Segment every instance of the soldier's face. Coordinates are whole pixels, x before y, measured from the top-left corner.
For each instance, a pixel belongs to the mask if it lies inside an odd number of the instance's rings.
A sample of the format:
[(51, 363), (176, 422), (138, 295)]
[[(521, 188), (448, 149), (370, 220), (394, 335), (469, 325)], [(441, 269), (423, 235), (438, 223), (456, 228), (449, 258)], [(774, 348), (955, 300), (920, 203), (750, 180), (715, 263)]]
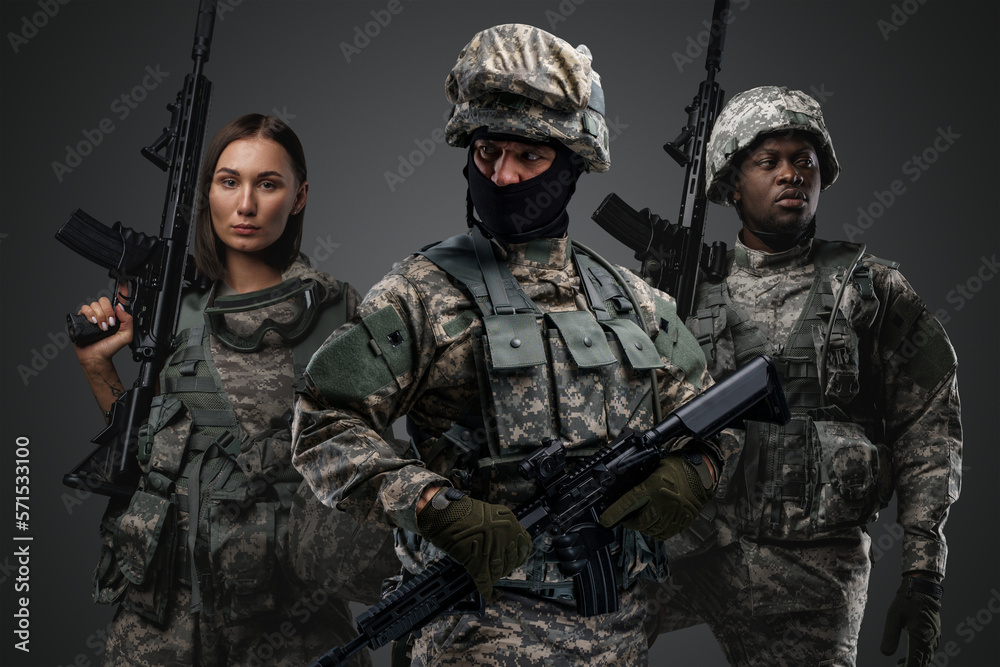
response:
[(308, 183), (298, 183), (289, 157), (284, 148), (273, 140), (262, 138), (246, 138), (233, 141), (223, 151), (218, 159), (209, 192), (209, 202), (214, 230), (226, 248), (227, 252), (259, 253), (279, 239), (284, 230), (291, 212), (300, 209), (305, 203), (308, 191)]
[(474, 162), (481, 173), (500, 187), (526, 181), (548, 170), (556, 156), (556, 150), (549, 146), (525, 142), (479, 139), (474, 142)]
[(752, 230), (783, 233), (798, 232), (804, 229), (814, 217), (817, 209), (821, 184), (821, 175), (817, 154), (811, 142), (799, 133), (769, 136), (749, 152), (737, 171), (733, 199), (740, 206), (744, 223)]

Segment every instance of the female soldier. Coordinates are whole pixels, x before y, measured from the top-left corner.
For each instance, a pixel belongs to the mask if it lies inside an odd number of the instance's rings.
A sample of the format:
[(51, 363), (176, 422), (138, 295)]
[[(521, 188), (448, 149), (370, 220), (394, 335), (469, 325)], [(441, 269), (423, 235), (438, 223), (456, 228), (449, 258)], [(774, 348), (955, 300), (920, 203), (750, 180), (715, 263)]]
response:
[[(342, 586), (346, 578), (367, 582), (361, 570), (385, 544), (387, 532), (368, 528), (360, 533), (352, 519), (317, 502), (290, 464), (290, 414), (294, 385), (311, 353), (331, 331), (353, 315), (360, 297), (353, 288), (309, 267), (299, 251), (308, 187), (303, 149), (293, 130), (277, 118), (253, 114), (236, 119), (221, 129), (207, 148), (199, 186), (208, 201), (197, 213), (194, 245), (197, 268), (212, 284), (184, 296), (172, 354), (165, 365), (148, 423), (140, 433), (139, 457), (144, 476), (127, 508), (112, 502), (101, 527), (105, 542), (95, 581), (95, 600), (106, 604), (121, 601), (109, 634), (106, 665), (300, 665), (354, 634), (346, 596), (368, 602), (382, 577), (365, 591)], [(103, 298), (79, 311), (104, 330), (120, 323), (116, 334), (75, 351), (101, 408), (105, 413), (124, 389), (111, 357), (132, 340), (132, 318), (123, 306)], [(345, 530), (351, 543), (339, 549), (335, 543)]]

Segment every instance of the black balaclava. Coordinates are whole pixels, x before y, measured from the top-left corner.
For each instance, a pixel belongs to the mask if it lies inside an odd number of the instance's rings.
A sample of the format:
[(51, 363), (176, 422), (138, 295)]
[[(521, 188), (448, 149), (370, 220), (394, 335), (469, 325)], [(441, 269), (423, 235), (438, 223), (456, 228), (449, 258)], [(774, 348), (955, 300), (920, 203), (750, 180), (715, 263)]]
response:
[(463, 171), (468, 183), (467, 218), (470, 227), (475, 223), (487, 234), (507, 244), (520, 243), (539, 238), (557, 238), (565, 234), (569, 223), (566, 207), (575, 189), (576, 182), (585, 167), (575, 153), (558, 141), (547, 144), (556, 150), (556, 156), (551, 166), (544, 172), (526, 181), (506, 186), (498, 186), (480, 172), (474, 161), (475, 141), (481, 139), (527, 143), (538, 143), (517, 135), (490, 133), (487, 128), (479, 128), (472, 133), (467, 165)]

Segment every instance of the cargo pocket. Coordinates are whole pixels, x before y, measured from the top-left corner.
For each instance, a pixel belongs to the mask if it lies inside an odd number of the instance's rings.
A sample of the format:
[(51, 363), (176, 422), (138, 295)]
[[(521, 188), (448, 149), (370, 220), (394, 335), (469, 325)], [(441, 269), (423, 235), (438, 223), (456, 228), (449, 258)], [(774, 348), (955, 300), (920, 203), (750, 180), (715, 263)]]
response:
[(276, 610), (275, 590), (271, 583), (276, 569), (275, 538), (275, 503), (257, 502), (236, 515), (228, 504), (213, 505), (210, 510), (211, 550), (210, 555), (213, 573), (217, 576), (216, 583), (222, 587), (222, 607), (227, 621), (237, 621)]
[(511, 448), (536, 447), (545, 437), (558, 437), (555, 428), (551, 395), (551, 380), (540, 331), (533, 315), (505, 316), (494, 316), (486, 322), (486, 334), (482, 338), (488, 385), (489, 414), (496, 419), (496, 443), (490, 442), (493, 456), (509, 455)]
[(866, 524), (879, 507), (879, 462), (878, 449), (869, 441), (860, 425), (846, 421), (813, 421), (813, 436), (820, 463), (819, 486), (815, 505), (817, 533)]
[(401, 565), (394, 548), (393, 531), (377, 526), (374, 521), (361, 524), (346, 512), (324, 505), (316, 496), (306, 482), (302, 482), (294, 495), (288, 521), (289, 533), (289, 557), (292, 574), (309, 590), (325, 590), (330, 599), (338, 598), (372, 604), (377, 601), (382, 590), (383, 580), (400, 573)]
[(128, 588), (128, 600), (131, 607), (139, 614), (158, 623), (164, 622), (167, 606), (169, 589), (171, 584), (176, 544), (176, 507), (172, 501), (140, 490), (134, 494), (128, 509), (118, 520), (113, 541), (117, 565), (123, 577), (131, 584)]
[(152, 452), (154, 436), (186, 413), (185, 405), (178, 398), (160, 394), (152, 399), (149, 415), (147, 421), (141, 425), (138, 432), (137, 446), (137, 456), (143, 467), (147, 466)]
[(93, 601), (98, 604), (115, 604), (120, 601), (128, 585), (128, 581), (124, 576), (118, 564), (114, 549), (114, 540), (115, 528), (125, 508), (125, 504), (112, 500), (108, 507), (100, 525), (101, 549), (98, 565), (95, 569), (93, 584)]
[[(583, 367), (579, 364), (570, 339), (566, 340), (550, 330), (547, 340), (552, 361), (551, 368), (554, 385), (554, 397), (559, 428), (558, 437), (565, 442), (577, 443), (581, 446), (591, 445), (596, 440), (605, 441), (608, 437), (608, 419), (606, 375), (607, 365)], [(596, 329), (592, 337), (593, 344), (602, 346), (611, 363), (616, 362), (604, 334), (591, 317)]]

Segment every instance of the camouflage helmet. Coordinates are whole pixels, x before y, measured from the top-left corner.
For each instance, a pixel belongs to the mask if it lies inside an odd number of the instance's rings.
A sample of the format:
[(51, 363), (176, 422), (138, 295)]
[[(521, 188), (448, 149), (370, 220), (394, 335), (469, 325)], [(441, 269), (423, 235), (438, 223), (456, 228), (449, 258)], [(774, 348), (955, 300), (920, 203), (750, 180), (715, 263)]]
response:
[(446, 81), (446, 97), (454, 106), (445, 130), (446, 140), (451, 146), (468, 147), (473, 130), (485, 126), (492, 132), (514, 134), (542, 142), (557, 140), (584, 159), (588, 171), (606, 172), (610, 167), (609, 134), (604, 115), (604, 97), (599, 74), (591, 68), (592, 54), (585, 45), (574, 48), (566, 41), (535, 27), (519, 24), (504, 24), (477, 33), (461, 52)]
[(775, 86), (762, 86), (735, 95), (724, 107), (717, 118), (707, 150), (708, 168), (706, 186), (708, 200), (724, 205), (732, 205), (727, 192), (732, 186), (728, 184), (733, 156), (752, 145), (760, 136), (774, 132), (797, 130), (809, 133), (815, 138), (815, 146), (820, 162), (822, 179), (821, 190), (825, 190), (837, 179), (840, 169), (829, 134), (824, 122), (821, 109), (816, 100), (801, 91)]

